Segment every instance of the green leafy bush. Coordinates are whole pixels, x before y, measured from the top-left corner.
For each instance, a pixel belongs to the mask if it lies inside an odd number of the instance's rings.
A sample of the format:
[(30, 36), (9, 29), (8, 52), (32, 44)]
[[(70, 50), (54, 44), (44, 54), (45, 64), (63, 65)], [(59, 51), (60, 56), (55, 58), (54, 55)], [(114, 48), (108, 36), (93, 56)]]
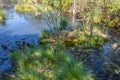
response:
[(101, 36), (97, 35), (93, 35), (92, 39), (91, 37), (90, 39), (89, 35), (82, 33), (80, 35), (76, 37), (78, 40), (76, 44), (76, 46), (90, 47), (96, 47), (97, 46), (98, 47), (103, 45), (109, 40), (106, 39)]
[(51, 34), (52, 36), (52, 32), (47, 30), (43, 30), (45, 31), (42, 31), (42, 37), (43, 39), (47, 39), (50, 38)]
[(60, 18), (59, 25), (60, 23), (61, 29), (62, 30), (66, 29), (66, 28), (68, 25), (68, 20), (65, 18)]
[(43, 11), (41, 7), (39, 5), (37, 9), (38, 12), (42, 12)]

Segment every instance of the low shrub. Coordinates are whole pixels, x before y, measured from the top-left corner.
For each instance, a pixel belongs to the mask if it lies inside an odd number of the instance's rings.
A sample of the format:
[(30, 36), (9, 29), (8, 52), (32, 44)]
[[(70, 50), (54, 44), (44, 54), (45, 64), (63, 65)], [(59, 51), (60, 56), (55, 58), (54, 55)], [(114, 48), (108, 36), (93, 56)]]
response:
[(68, 26), (68, 20), (65, 18), (60, 18), (59, 23), (61, 28), (59, 29), (63, 30), (67, 28), (66, 27)]
[(103, 45), (108, 41), (106, 37), (106, 39), (99, 35), (100, 36), (96, 35), (93, 35), (93, 37), (91, 39), (88, 35), (82, 34), (78, 37), (78, 41), (77, 44), (78, 46), (91, 47), (96, 47), (97, 46), (98, 47)]

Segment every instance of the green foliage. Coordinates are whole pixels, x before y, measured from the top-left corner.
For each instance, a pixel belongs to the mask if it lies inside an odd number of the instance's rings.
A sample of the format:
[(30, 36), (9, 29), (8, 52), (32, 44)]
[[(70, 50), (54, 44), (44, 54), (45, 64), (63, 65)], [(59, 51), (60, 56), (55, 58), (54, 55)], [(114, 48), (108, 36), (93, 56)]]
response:
[(2, 7), (0, 7), (0, 22), (4, 22), (5, 20), (5, 14), (6, 14), (4, 10), (3, 11)]
[(32, 6), (28, 4), (23, 4), (25, 5), (17, 5), (15, 6), (15, 10), (21, 12), (35, 12), (36, 11), (36, 7), (32, 5)]
[(42, 30), (42, 38), (45, 39), (51, 38), (50, 37), (53, 33), (52, 32), (48, 30), (44, 30), (43, 32)]
[(42, 12), (43, 10), (42, 11), (42, 6), (40, 5), (38, 5), (39, 3), (37, 5), (36, 0), (23, 0), (22, 2), (24, 3), (16, 5), (14, 6), (16, 7), (14, 7), (16, 11), (23, 12), (36, 12), (34, 11)]
[(70, 7), (72, 5), (72, 1), (70, 0), (61, 0), (61, 3), (60, 0), (57, 0), (55, 4), (56, 4), (56, 9), (60, 10), (61, 8), (64, 12), (64, 9)]
[(110, 14), (110, 21), (108, 25), (111, 27), (119, 29), (120, 27), (120, 9), (119, 9), (115, 11)]
[(62, 10), (66, 8), (72, 4), (72, 1), (68, 0), (43, 0), (43, 3), (53, 8), (54, 9), (58, 10), (62, 9)]
[(83, 71), (85, 70), (82, 70), (83, 68), (82, 64), (77, 62), (72, 59), (70, 59), (70, 58), (66, 56), (66, 60), (63, 64), (62, 62), (62, 65), (59, 65), (56, 70), (57, 80), (85, 80), (85, 77), (83, 77), (87, 74)]
[(94, 47), (99, 46), (97, 47), (101, 46), (107, 42), (107, 39), (106, 39), (101, 36), (94, 34), (91, 39), (89, 36), (89, 35), (82, 33), (80, 35), (76, 37), (78, 40), (76, 44), (76, 46), (90, 47)]
[(56, 6), (55, 5), (54, 2), (55, 4), (55, 0), (43, 0), (43, 3), (52, 7)]
[(38, 12), (42, 12), (43, 11), (41, 7), (42, 6), (38, 6), (37, 10)]
[(66, 29), (66, 28), (68, 25), (68, 20), (65, 18), (60, 18), (59, 24), (60, 24), (62, 30)]
[[(107, 2), (105, 0), (105, 5), (104, 3), (100, 5), (103, 7), (101, 8), (105, 11), (101, 11), (103, 12), (97, 16), (99, 16), (99, 22), (98, 20), (99, 24), (100, 24), (114, 28), (119, 28), (120, 24), (119, 25), (120, 21), (120, 14), (119, 16), (120, 12), (120, 1), (119, 0), (115, 0), (113, 1), (111, 0)], [(103, 4), (104, 4), (104, 5), (103, 6)]]
[(51, 45), (52, 44), (43, 45), (36, 48), (31, 48), (30, 50), (20, 51), (19, 51), (12, 53), (12, 59), (17, 62), (16, 63), (17, 67), (15, 80), (90, 80), (87, 78), (90, 78), (86, 73), (81, 62), (79, 62), (74, 59), (69, 55), (68, 55), (64, 49), (65, 49), (60, 41), (59, 43)]
[(105, 15), (105, 17), (101, 16), (99, 19), (99, 23), (103, 25), (108, 25), (110, 27), (115, 28), (119, 28), (120, 26), (119, 22), (120, 24), (120, 10), (118, 10), (116, 11), (110, 12), (107, 18)]
[(5, 18), (5, 13), (1, 11), (0, 14), (1, 17)]
[(36, 1), (34, 0), (22, 0), (22, 2), (27, 3), (31, 3)]

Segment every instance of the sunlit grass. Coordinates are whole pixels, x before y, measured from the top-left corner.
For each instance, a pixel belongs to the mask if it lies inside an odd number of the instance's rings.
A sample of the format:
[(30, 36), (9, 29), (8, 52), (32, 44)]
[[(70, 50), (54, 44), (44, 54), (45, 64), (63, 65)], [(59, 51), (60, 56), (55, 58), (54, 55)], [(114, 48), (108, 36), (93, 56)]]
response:
[(23, 2), (24, 3), (15, 5), (14, 9), (19, 12), (42, 12), (42, 5), (38, 5), (36, 2), (36, 0), (22, 0)]
[(61, 44), (59, 46), (58, 42), (57, 44), (49, 45), (43, 45), (36, 48), (31, 48), (30, 50), (20, 51), (19, 51), (12, 53), (12, 59), (15, 60), (17, 68), (16, 72), (16, 76), (15, 80), (87, 80), (85, 79), (89, 80), (88, 77), (87, 72), (84, 70), (83, 65), (82, 63), (77, 61), (67, 54), (65, 50)]
[(17, 5), (15, 6), (15, 10), (21, 12), (35, 12), (36, 10), (35, 6), (27, 4), (23, 5)]
[(0, 22), (4, 22), (5, 20), (5, 12), (0, 6)]

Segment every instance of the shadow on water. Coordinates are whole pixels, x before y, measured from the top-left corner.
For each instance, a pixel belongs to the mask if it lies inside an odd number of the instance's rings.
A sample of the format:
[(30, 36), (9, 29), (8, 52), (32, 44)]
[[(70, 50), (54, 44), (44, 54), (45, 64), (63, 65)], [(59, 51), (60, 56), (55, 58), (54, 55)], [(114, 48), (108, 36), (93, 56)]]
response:
[(85, 48), (79, 47), (74, 49), (73, 47), (73, 49), (69, 51), (75, 58), (83, 62), (88, 69), (89, 70), (93, 73), (95, 80), (120, 80), (120, 67), (119, 69), (120, 65), (120, 42), (116, 42), (120, 40), (115, 41), (113, 37), (112, 37), (108, 40), (110, 41), (101, 47), (97, 48)]
[(93, 72), (97, 78), (96, 80), (100, 79), (101, 80), (120, 80), (120, 70), (119, 72), (120, 68), (119, 69), (120, 65), (119, 63), (120, 55), (120, 43), (116, 41), (115, 41), (113, 37), (112, 36), (109, 40), (109, 42), (102, 46), (104, 47), (98, 52), (98, 51), (93, 53), (91, 57), (90, 64), (91, 62), (90, 67), (93, 71)]

